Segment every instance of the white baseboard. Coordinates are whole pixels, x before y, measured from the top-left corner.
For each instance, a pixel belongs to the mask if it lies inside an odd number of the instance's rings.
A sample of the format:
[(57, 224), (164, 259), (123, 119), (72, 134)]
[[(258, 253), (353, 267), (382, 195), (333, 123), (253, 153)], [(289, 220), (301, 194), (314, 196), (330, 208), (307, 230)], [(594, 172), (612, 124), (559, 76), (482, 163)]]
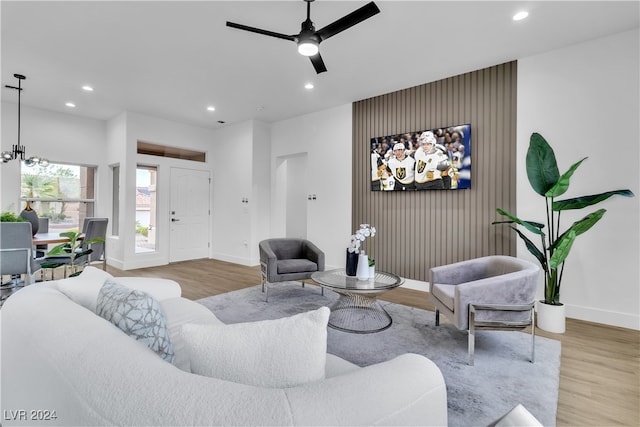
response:
[(246, 258), (231, 256), (221, 253), (214, 253), (210, 255), (212, 259), (238, 264), (246, 266), (252, 266), (259, 265), (259, 261), (257, 262), (253, 260)]
[[(605, 310), (566, 304), (566, 316), (569, 318), (618, 327), (636, 330), (640, 330), (640, 316), (626, 313)], [(401, 286), (404, 288), (427, 292), (429, 291), (429, 282), (410, 279), (405, 279), (405, 283)]]
[(429, 283), (424, 281), (420, 281), (411, 279), (405, 279), (404, 283), (401, 287), (425, 292), (429, 292)]
[(590, 322), (625, 328), (629, 329), (640, 330), (640, 316), (627, 313), (618, 312), (599, 309), (588, 307), (578, 306), (566, 304), (566, 317)]

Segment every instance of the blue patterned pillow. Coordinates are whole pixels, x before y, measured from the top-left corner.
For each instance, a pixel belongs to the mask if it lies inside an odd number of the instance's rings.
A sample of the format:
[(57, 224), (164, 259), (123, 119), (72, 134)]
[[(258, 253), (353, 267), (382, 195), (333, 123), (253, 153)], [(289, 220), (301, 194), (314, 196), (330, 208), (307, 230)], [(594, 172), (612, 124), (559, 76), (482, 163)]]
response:
[(104, 283), (98, 295), (96, 309), (97, 314), (112, 323), (130, 336), (146, 345), (166, 361), (172, 362), (174, 357), (173, 347), (170, 341), (165, 315), (158, 301), (144, 292), (126, 287), (107, 278)]

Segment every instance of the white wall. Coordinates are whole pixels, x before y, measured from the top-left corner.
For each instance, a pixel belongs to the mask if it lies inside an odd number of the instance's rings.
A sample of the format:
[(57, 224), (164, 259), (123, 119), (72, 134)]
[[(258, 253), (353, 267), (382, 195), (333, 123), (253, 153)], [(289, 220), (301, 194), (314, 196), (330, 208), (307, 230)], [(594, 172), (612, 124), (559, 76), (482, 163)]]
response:
[(260, 241), (269, 237), (270, 212), (271, 202), (271, 164), (270, 160), (271, 146), (271, 126), (261, 122), (254, 121), (253, 137), (252, 164), (252, 189), (248, 204), (249, 208), (252, 212), (251, 228), (250, 255), (249, 265), (259, 265), (259, 252), (258, 245)]
[[(543, 135), (554, 149), (561, 174), (582, 157), (589, 157), (572, 176), (570, 189), (562, 198), (599, 193), (610, 190), (628, 188), (636, 194), (634, 198), (615, 197), (598, 205), (578, 211), (562, 213), (563, 230), (574, 221), (601, 207), (607, 209), (605, 216), (588, 232), (578, 237), (567, 260), (561, 291), (561, 302), (565, 303), (568, 317), (631, 328), (640, 329), (640, 252), (639, 247), (640, 201), (639, 174), (640, 164), (639, 137), (640, 133), (639, 84), (639, 31), (631, 31), (523, 59), (518, 62), (517, 205), (518, 217), (544, 222), (544, 200), (530, 189), (524, 163), (531, 133), (535, 131)], [(522, 243), (518, 250), (518, 256), (532, 258)], [(539, 296), (543, 297), (541, 282)]]
[[(209, 151), (209, 167), (213, 176), (212, 257), (248, 265), (257, 265), (257, 241), (284, 235), (283, 208), (278, 202), (275, 166), (279, 158), (304, 153), (309, 157), (305, 194), (316, 194), (318, 200), (307, 202), (308, 238), (318, 244), (326, 253), (327, 268), (342, 267), (351, 229), (351, 159), (352, 117), (351, 104), (269, 124), (254, 122), (238, 123), (214, 131), (125, 112), (108, 122), (40, 110), (22, 106), (22, 140), (30, 154), (40, 154), (55, 162), (91, 164), (99, 167), (97, 215), (111, 216), (110, 175), (108, 165), (121, 162), (121, 187), (130, 181), (137, 161), (154, 162), (143, 156), (134, 155), (136, 139)], [(535, 220), (541, 211), (537, 195), (530, 189), (523, 164), (530, 134), (534, 131), (542, 133), (554, 147), (562, 172), (584, 155), (590, 157), (574, 175), (568, 197), (619, 188), (631, 188), (636, 198), (613, 198), (600, 205), (609, 211), (593, 229), (578, 238), (567, 263), (561, 298), (567, 305), (568, 317), (640, 329), (639, 164), (639, 34), (636, 30), (519, 60), (518, 83), (518, 215)], [(0, 208), (19, 207), (19, 173), (17, 161), (0, 166)], [(16, 104), (2, 103), (2, 150), (10, 149), (15, 140)], [(139, 258), (132, 255), (133, 245), (116, 238), (117, 250), (109, 250), (128, 268), (139, 264)], [(121, 202), (121, 218), (129, 222), (121, 221), (121, 236), (133, 223), (133, 189), (129, 189)], [(517, 254), (525, 258), (530, 256), (523, 246)], [(156, 160), (162, 168), (172, 164)], [(573, 219), (564, 215), (565, 225)]]
[[(21, 105), (21, 144), (26, 146), (27, 156), (39, 155), (54, 163), (62, 163), (97, 166), (100, 170), (106, 168), (106, 126), (105, 121), (82, 118), (71, 115), (43, 110)], [(19, 212), (22, 208), (19, 201), (20, 193), (20, 164), (15, 160), (0, 166), (1, 183), (0, 208)], [(2, 103), (1, 120), (1, 150), (11, 150), (11, 146), (17, 143), (17, 104), (9, 103)], [(99, 198), (95, 209), (97, 216), (110, 215), (109, 206)], [(98, 194), (108, 189), (109, 181), (98, 175)]]
[[(255, 201), (252, 195), (252, 176), (253, 122), (248, 121), (221, 128), (215, 132), (218, 150), (213, 167), (213, 226), (212, 257), (226, 261), (246, 265), (251, 265), (252, 237), (251, 216)], [(248, 199), (250, 203), (243, 203), (242, 199)]]
[(301, 194), (316, 194), (316, 201), (307, 201), (307, 238), (319, 246), (325, 253), (326, 268), (336, 268), (344, 266), (345, 251), (352, 233), (351, 226), (351, 165), (352, 116), (351, 103), (338, 107), (309, 114), (278, 122), (272, 125), (271, 140), (271, 170), (272, 176), (271, 237), (281, 237), (285, 235), (285, 226), (283, 220), (286, 208), (278, 200), (278, 190), (275, 186), (276, 180), (276, 165), (279, 158), (306, 153), (308, 157), (306, 182), (307, 188), (300, 191)]
[[(126, 165), (121, 165), (121, 173), (125, 181), (121, 181), (121, 209), (124, 213), (120, 220), (120, 235), (119, 242), (123, 256), (121, 266), (114, 260), (113, 264), (117, 267), (124, 269), (139, 268), (167, 264), (170, 256), (170, 199), (169, 195), (170, 183), (170, 171), (172, 167), (210, 171), (222, 154), (216, 147), (214, 140), (214, 130), (192, 126), (135, 113), (126, 112), (126, 134), (124, 143), (126, 152)], [(135, 253), (135, 214), (136, 192), (136, 170), (137, 164), (156, 166), (158, 171), (157, 226), (158, 237), (156, 251), (148, 253)], [(137, 144), (138, 140), (163, 145), (207, 152), (207, 162), (203, 163), (171, 158), (137, 154)]]
[[(127, 149), (126, 144), (126, 113), (124, 112), (106, 122), (106, 155), (109, 168), (108, 170), (99, 169), (97, 173), (110, 183), (107, 192), (100, 192), (97, 197), (102, 200), (103, 197), (109, 199), (110, 212), (106, 217), (110, 218), (110, 225), (108, 230), (113, 230), (113, 203), (114, 197), (118, 197), (118, 234), (114, 235), (111, 231), (107, 232), (106, 250), (107, 260), (109, 264), (121, 269), (125, 262), (125, 247), (124, 242), (126, 239), (126, 230), (123, 226), (126, 216), (124, 191), (123, 191), (126, 180)], [(113, 178), (111, 168), (113, 166), (119, 166), (119, 190), (117, 196), (114, 193)]]

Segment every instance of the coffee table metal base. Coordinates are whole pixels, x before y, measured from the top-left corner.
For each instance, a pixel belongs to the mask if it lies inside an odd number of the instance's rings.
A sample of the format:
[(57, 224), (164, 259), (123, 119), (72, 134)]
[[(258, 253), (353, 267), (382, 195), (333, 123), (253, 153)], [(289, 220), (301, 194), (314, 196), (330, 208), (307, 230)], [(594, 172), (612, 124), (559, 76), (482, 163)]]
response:
[(336, 291), (340, 296), (338, 300), (330, 307), (331, 311), (329, 319), (328, 326), (338, 330), (353, 333), (359, 333), (363, 334), (379, 332), (390, 327), (392, 323), (392, 319), (375, 297), (368, 296), (342, 291)]

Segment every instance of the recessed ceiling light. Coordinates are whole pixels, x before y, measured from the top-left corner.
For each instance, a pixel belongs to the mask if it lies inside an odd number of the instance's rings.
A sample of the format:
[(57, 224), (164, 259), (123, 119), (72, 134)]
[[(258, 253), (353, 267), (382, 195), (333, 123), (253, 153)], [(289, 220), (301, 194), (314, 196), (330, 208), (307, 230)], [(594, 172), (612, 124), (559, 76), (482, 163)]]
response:
[(77, 106), (72, 102), (66, 102), (65, 104), (66, 106), (71, 108), (75, 108)]
[(519, 21), (524, 19), (528, 17), (528, 12), (524, 11), (522, 11), (515, 14), (512, 19), (515, 21)]
[(308, 83), (304, 85), (305, 89), (310, 90), (314, 88), (314, 85), (312, 83)]
[(94, 91), (94, 88), (88, 85), (84, 85), (83, 87), (82, 85), (82, 89), (85, 91), (91, 92)]
[(213, 106), (208, 106), (207, 109), (209, 111), (215, 111), (215, 107)]

